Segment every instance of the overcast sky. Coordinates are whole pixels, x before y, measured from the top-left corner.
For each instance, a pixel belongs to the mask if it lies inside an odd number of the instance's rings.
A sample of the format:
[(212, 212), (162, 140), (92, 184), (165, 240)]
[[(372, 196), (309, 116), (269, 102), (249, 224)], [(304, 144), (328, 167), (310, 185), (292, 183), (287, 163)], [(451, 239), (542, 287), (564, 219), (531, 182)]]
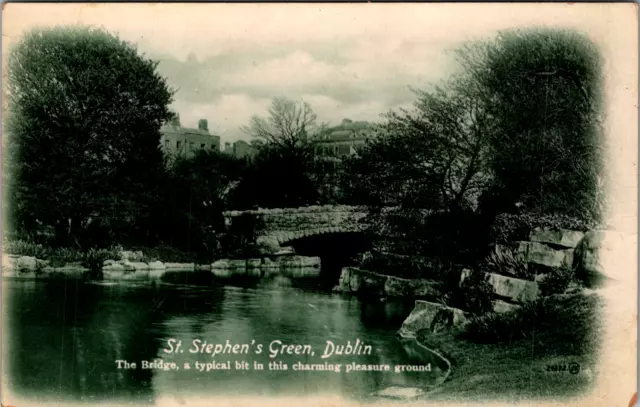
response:
[(457, 67), (448, 51), (468, 41), (493, 36), (499, 29), (540, 24), (568, 27), (588, 27), (591, 33), (596, 29), (606, 30), (608, 16), (600, 12), (585, 13), (585, 8), (557, 4), (543, 13), (540, 5), (495, 6), (462, 4), (456, 5), (355, 5), (214, 5), (112, 4), (99, 6), (65, 5), (21, 5), (13, 3), (4, 6), (20, 15), (20, 19), (3, 18), (5, 27), (3, 34), (15, 39), (27, 28), (58, 23), (78, 23), (102, 26), (137, 44), (149, 57), (160, 60), (159, 70), (177, 90), (173, 107), (180, 115), (183, 125), (196, 127), (198, 118), (207, 118), (211, 130), (221, 135), (223, 142), (247, 137), (238, 129), (254, 114), (265, 115), (272, 96), (285, 96), (310, 102), (320, 122), (337, 123), (344, 119), (380, 121), (380, 114), (396, 108), (410, 106), (414, 98), (409, 87), (424, 88), (448, 76)]

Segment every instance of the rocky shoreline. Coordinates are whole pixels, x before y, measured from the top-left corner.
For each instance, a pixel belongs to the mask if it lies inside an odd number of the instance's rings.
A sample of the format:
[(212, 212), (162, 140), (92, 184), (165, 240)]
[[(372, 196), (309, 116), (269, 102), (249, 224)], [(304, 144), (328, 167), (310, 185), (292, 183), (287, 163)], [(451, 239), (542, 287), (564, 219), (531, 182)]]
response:
[(268, 274), (280, 274), (287, 277), (314, 277), (320, 274), (320, 258), (289, 255), (250, 259), (222, 259), (210, 264), (182, 263), (154, 261), (143, 261), (144, 257), (141, 252), (122, 252), (122, 259), (118, 260), (109, 259), (104, 261), (102, 267), (98, 270), (92, 270), (79, 262), (67, 263), (63, 266), (55, 267), (51, 266), (49, 261), (31, 256), (24, 256), (8, 254), (2, 254), (2, 277), (33, 279), (60, 278), (58, 277), (77, 278), (82, 277), (92, 272), (101, 272), (103, 279), (112, 280), (122, 280), (139, 279), (147, 277), (158, 277), (167, 272), (208, 272), (216, 277), (225, 278), (237, 276), (252, 276), (259, 277)]

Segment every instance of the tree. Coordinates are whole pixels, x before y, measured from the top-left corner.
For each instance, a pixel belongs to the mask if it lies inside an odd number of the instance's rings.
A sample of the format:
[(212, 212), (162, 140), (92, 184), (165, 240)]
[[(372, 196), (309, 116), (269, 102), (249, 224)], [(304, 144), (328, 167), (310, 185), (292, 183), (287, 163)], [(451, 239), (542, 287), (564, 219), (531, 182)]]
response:
[(56, 228), (57, 243), (79, 245), (98, 229), (105, 232), (103, 239), (118, 239), (132, 232), (145, 233), (159, 196), (157, 186), (162, 180), (164, 169), (163, 156), (159, 146), (161, 124), (173, 117), (167, 107), (172, 100), (172, 93), (165, 80), (156, 71), (157, 63), (140, 55), (132, 45), (101, 29), (81, 27), (58, 27), (30, 30), (9, 52), (6, 95), (9, 99), (6, 150), (8, 192), (13, 227), (32, 232), (42, 225)]
[(232, 193), (233, 209), (248, 209), (256, 207), (271, 208), (297, 207), (317, 204), (320, 198), (318, 187), (312, 175), (315, 170), (315, 160), (310, 156), (299, 152), (300, 147), (289, 149), (268, 144), (261, 147), (258, 152), (251, 160), (240, 181)]
[(296, 101), (282, 97), (277, 97), (273, 99), (268, 118), (254, 116), (249, 124), (241, 129), (254, 138), (252, 144), (258, 148), (258, 153), (254, 158), (245, 176), (234, 192), (234, 199), (238, 207), (260, 206), (265, 207), (286, 207), (301, 206), (328, 202), (332, 197), (332, 192), (326, 186), (327, 172), (326, 163), (319, 160), (314, 151), (314, 142), (323, 132), (326, 126), (316, 124), (317, 117), (308, 103), (301, 101)]
[(457, 76), (430, 92), (416, 90), (417, 100), (412, 111), (389, 112), (383, 135), (365, 147), (361, 154), (347, 162), (347, 187), (352, 197), (364, 204), (376, 206), (397, 206), (448, 211), (454, 213), (467, 209), (475, 209), (477, 199), (489, 180), (488, 168), (489, 136), (493, 129), (492, 120), (477, 94), (476, 89), (466, 76)]
[(171, 167), (169, 179), (165, 186), (164, 205), (165, 212), (162, 230), (164, 241), (172, 246), (180, 248), (190, 252), (214, 254), (218, 236), (223, 232), (225, 227), (221, 212), (227, 209), (229, 194), (234, 185), (240, 178), (246, 164), (245, 160), (236, 158), (222, 152), (210, 150), (201, 150), (191, 157), (178, 157)]
[(494, 128), (486, 107), (477, 96), (477, 89), (466, 75), (459, 75), (430, 91), (415, 91), (417, 98), (412, 111), (389, 112), (382, 136), (369, 143), (360, 153), (346, 162), (345, 189), (352, 203), (371, 207), (370, 230), (376, 247), (382, 250), (411, 255), (419, 254), (437, 257), (451, 262), (470, 261), (482, 250), (482, 243), (478, 236), (485, 229), (475, 214), (478, 198), (491, 179), (488, 163), (489, 157), (489, 137)]
[(497, 180), (488, 195), (488, 206), (512, 206), (516, 202), (521, 202), (527, 207), (541, 213), (560, 212), (583, 218), (597, 218), (601, 209), (601, 193), (599, 187), (602, 165), (602, 149), (600, 117), (601, 99), (601, 60), (597, 46), (581, 33), (571, 30), (545, 29), (503, 31), (493, 40), (475, 43), (458, 50), (458, 57), (464, 68), (472, 77), (484, 102), (495, 122), (496, 129), (490, 139), (492, 150), (492, 168)]
[(272, 100), (268, 118), (257, 116), (253, 116), (248, 126), (243, 126), (242, 130), (256, 139), (261, 140), (267, 144), (295, 151), (307, 147), (316, 136), (320, 133), (324, 126), (317, 126), (316, 121), (317, 117), (308, 103), (301, 101), (296, 101), (282, 97), (277, 97)]

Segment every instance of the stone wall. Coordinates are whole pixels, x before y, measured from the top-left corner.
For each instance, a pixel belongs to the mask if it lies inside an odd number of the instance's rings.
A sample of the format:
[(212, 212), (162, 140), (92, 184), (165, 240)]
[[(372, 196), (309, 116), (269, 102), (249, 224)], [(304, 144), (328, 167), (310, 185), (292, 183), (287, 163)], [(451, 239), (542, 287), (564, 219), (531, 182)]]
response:
[(267, 253), (277, 252), (290, 241), (300, 238), (329, 233), (356, 232), (363, 230), (364, 226), (363, 220), (367, 215), (366, 209), (359, 207), (330, 205), (295, 208), (269, 209), (262, 209), (246, 211), (228, 211), (223, 214), (227, 225), (231, 225), (234, 218), (243, 215), (255, 216), (263, 226), (257, 237), (257, 243), (263, 247)]

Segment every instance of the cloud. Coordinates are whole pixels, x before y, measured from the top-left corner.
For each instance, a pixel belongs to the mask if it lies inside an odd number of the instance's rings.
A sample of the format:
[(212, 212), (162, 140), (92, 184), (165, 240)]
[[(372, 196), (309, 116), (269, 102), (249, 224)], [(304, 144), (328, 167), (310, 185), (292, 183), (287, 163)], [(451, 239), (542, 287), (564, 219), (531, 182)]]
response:
[(246, 135), (240, 131), (240, 126), (244, 125), (248, 123), (252, 115), (266, 112), (271, 101), (269, 98), (259, 99), (255, 99), (243, 94), (225, 94), (219, 96), (215, 101), (196, 103), (188, 102), (177, 98), (171, 107), (180, 114), (181, 124), (187, 127), (196, 127), (199, 119), (208, 119), (210, 131), (216, 134), (221, 135), (224, 141), (229, 141), (237, 139), (247, 139)]
[(410, 105), (415, 98), (409, 87), (424, 88), (446, 77), (457, 68), (447, 51), (465, 42), (495, 35), (497, 30), (543, 24), (566, 27), (580, 27), (596, 41), (606, 40), (611, 34), (611, 22), (601, 17), (607, 8), (532, 4), (506, 5), (404, 4), (400, 6), (392, 4), (111, 4), (88, 7), (78, 4), (14, 4), (5, 10), (16, 17), (3, 19), (3, 43), (9, 45), (31, 27), (61, 24), (79, 24), (101, 26), (138, 46), (149, 57), (159, 60), (159, 71), (177, 91), (173, 105), (185, 123), (195, 126), (199, 118), (208, 117), (210, 127), (229, 139), (244, 137), (237, 129), (254, 114), (265, 115), (272, 96), (283, 96), (308, 100), (322, 121), (335, 122), (346, 116), (354, 120), (374, 120), (390, 109)]
[(265, 115), (271, 99), (275, 96), (285, 96), (296, 99), (304, 98), (310, 103), (321, 121), (334, 123), (348, 116), (355, 120), (375, 120), (390, 109), (410, 105), (415, 98), (409, 87), (420, 88), (437, 81), (450, 70), (451, 60), (440, 50), (444, 47), (426, 43), (391, 40), (381, 41), (378, 46), (366, 40), (343, 41), (328, 54), (326, 44), (306, 43), (304, 48), (278, 46), (249, 50), (242, 47), (204, 58), (191, 54), (182, 59), (169, 56), (156, 56), (160, 61), (159, 70), (177, 90), (174, 108), (180, 111), (183, 119), (190, 118), (197, 122), (197, 116), (205, 115), (212, 117), (210, 126), (232, 138), (243, 137), (236, 129), (248, 121), (253, 114)]

